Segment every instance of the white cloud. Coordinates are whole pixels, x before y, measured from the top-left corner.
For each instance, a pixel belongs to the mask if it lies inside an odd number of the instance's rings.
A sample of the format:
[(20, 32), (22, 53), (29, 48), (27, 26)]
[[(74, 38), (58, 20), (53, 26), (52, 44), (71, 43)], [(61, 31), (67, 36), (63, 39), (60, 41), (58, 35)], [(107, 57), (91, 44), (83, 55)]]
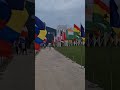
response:
[(82, 4), (83, 6), (85, 2), (83, 1), (85, 0), (35, 0), (35, 3), (36, 9), (42, 10), (40, 9), (45, 10), (53, 10), (51, 11), (58, 10), (64, 10), (74, 8), (79, 8)]
[(84, 27), (85, 19), (85, 0), (35, 0), (35, 6), (36, 16), (37, 16), (43, 20), (44, 21), (45, 21), (47, 25), (55, 28), (58, 26), (56, 25), (62, 24), (66, 24), (70, 25), (77, 24), (80, 26), (80, 23), (82, 23)]

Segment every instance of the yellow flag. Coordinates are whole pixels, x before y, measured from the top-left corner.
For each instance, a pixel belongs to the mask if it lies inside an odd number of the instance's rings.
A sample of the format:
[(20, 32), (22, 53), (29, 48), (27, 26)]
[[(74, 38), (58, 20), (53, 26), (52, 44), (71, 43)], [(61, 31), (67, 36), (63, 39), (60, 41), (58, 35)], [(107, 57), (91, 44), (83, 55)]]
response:
[(17, 10), (12, 10), (12, 14), (10, 19), (8, 23), (7, 22), (7, 26), (8, 26), (15, 31), (19, 33), (23, 30), (22, 29), (24, 26), (27, 20), (29, 15), (28, 14), (27, 10), (25, 8), (23, 11)]
[(40, 30), (40, 32), (38, 36), (38, 37), (43, 40), (47, 37), (45, 37), (47, 33), (47, 31), (45, 30)]

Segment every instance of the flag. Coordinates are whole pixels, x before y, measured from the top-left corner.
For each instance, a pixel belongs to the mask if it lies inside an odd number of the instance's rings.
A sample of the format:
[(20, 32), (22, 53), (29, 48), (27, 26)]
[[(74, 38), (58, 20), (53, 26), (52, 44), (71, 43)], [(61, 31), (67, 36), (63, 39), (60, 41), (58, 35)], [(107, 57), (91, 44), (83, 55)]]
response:
[(109, 8), (103, 1), (99, 0), (94, 0), (94, 2), (93, 6), (94, 4), (93, 8), (93, 12), (94, 16), (96, 15), (100, 16), (93, 19), (95, 19), (101, 17), (105, 20), (107, 20), (109, 23), (110, 19), (109, 21), (110, 17), (109, 19), (110, 15), (109, 16), (110, 11)]
[(66, 39), (66, 32), (64, 30), (62, 33), (62, 40), (65, 41)]
[(40, 30), (40, 32), (38, 36), (38, 38), (42, 39), (43, 40), (44, 40), (47, 33), (47, 31), (45, 30)]
[[(35, 41), (35, 43), (40, 44), (42, 44), (46, 38), (47, 33), (45, 23), (42, 22), (38, 17), (34, 16), (35, 22), (35, 38), (36, 36)], [(37, 34), (39, 36), (36, 37)]]
[(118, 6), (116, 4), (114, 0), (110, 0), (110, 11), (111, 9), (110, 14), (110, 24), (113, 28), (114, 27), (120, 28), (120, 17), (117, 10), (118, 10)]
[(35, 38), (35, 42), (39, 44), (43, 43), (44, 39), (46, 39), (46, 37), (47, 31), (45, 30), (40, 30), (40, 31), (39, 35)]
[(36, 25), (35, 28), (35, 34), (37, 34), (38, 35), (40, 31), (40, 30)]
[(81, 37), (85, 37), (85, 32), (83, 26), (81, 24)]
[(36, 43), (34, 43), (35, 49), (36, 50), (38, 50), (39, 52), (40, 48), (40, 44)]
[(64, 40), (66, 40), (66, 32), (63, 33)]
[(6, 26), (7, 27), (5, 27), (1, 30), (0, 31), (0, 39), (3, 40), (7, 41), (8, 42), (14, 42), (14, 39), (15, 41), (17, 37), (18, 38), (20, 34), (20, 33), (17, 32), (10, 28)]
[[(69, 40), (74, 39), (74, 33), (75, 32), (71, 33), (72, 29), (68, 28), (66, 31), (66, 39)], [(77, 31), (77, 33), (78, 33), (78, 32)]]
[(25, 24), (28, 19), (28, 15), (29, 17), (27, 10), (25, 9), (22, 11), (16, 10), (12, 10), (12, 14), (10, 19), (8, 23), (7, 22), (7, 26), (14, 30), (15, 31), (19, 33), (21, 33), (22, 29), (23, 28)]
[(75, 24), (74, 25), (74, 32), (78, 32), (79, 33), (80, 32), (80, 28)]
[(0, 56), (7, 57), (11, 56), (12, 54), (12, 46), (9, 42), (2, 40), (0, 40)]
[(68, 35), (74, 35), (74, 31), (70, 28), (66, 29), (68, 30)]
[[(110, 13), (109, 8), (103, 1), (99, 0), (94, 0), (94, 4), (95, 2), (94, 6), (96, 6), (94, 7), (95, 11), (99, 13), (101, 13), (97, 11), (97, 9), (103, 12), (103, 13), (100, 14), (105, 14), (106, 12), (109, 13), (109, 11)], [(96, 7), (96, 9), (95, 8)]]
[(35, 16), (34, 19), (35, 17), (35, 23), (37, 27), (41, 30), (45, 30), (45, 23), (41, 21), (38, 17)]

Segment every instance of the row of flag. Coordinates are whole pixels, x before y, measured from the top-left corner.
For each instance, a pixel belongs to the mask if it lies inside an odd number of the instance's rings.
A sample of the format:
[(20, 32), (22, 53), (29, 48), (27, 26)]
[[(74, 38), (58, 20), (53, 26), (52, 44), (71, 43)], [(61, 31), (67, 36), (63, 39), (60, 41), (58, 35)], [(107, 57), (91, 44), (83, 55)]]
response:
[(75, 24), (74, 23), (74, 28), (73, 29), (71, 28), (66, 29), (68, 30), (63, 30), (62, 32), (62, 29), (60, 33), (57, 33), (57, 35), (54, 39), (54, 43), (55, 41), (59, 41), (72, 40), (77, 39), (81, 37), (85, 37), (85, 30), (83, 26), (81, 24), (81, 27), (80, 27)]
[(46, 36), (47, 34), (46, 27), (45, 23), (41, 21), (38, 17), (35, 16), (34, 18), (35, 20), (35, 50), (38, 50), (36, 51), (40, 50), (40, 45), (46, 41)]
[[(86, 11), (89, 15), (87, 16), (91, 18), (91, 19), (88, 18), (87, 20), (94, 24), (92, 28), (93, 30), (94, 28), (94, 26), (97, 25), (100, 27), (102, 27), (101, 31), (102, 30), (104, 32), (108, 31), (108, 32), (112, 30), (113, 30), (117, 33), (115, 34), (120, 34), (120, 17), (118, 12), (118, 8), (119, 8), (117, 4), (116, 5), (116, 0), (108, 0), (108, 2), (104, 2), (103, 0), (91, 0), (92, 2), (87, 4), (86, 7), (87, 5), (86, 10)], [(86, 28), (88, 28), (87, 26)], [(92, 8), (89, 8), (90, 7)]]
[[(25, 34), (23, 29), (23, 33), (22, 31), (22, 27), (23, 28), (25, 24), (28, 19), (29, 15), (26, 8), (24, 7), (25, 5), (25, 0), (11, 0), (13, 1), (9, 0), (0, 0), (0, 44), (1, 42), (0, 50), (0, 54), (2, 57), (4, 53), (4, 55), (8, 55), (12, 54), (12, 44), (21, 34), (24, 37)], [(22, 34), (20, 33), (22, 32)]]

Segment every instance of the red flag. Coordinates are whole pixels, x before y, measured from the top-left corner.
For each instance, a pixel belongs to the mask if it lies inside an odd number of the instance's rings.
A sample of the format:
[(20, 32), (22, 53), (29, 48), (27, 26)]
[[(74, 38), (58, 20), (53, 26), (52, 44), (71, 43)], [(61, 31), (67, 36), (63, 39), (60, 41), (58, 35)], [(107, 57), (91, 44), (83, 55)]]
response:
[(12, 45), (9, 43), (5, 41), (1, 40), (0, 41), (0, 56), (6, 57), (10, 57), (12, 54)]
[(109, 13), (110, 12), (109, 8), (103, 1), (99, 0), (94, 0), (94, 3), (98, 5), (104, 10), (105, 10)]
[(34, 43), (35, 45), (35, 50), (38, 50), (39, 52), (40, 48), (40, 44)]
[(66, 33), (64, 31), (62, 34), (62, 40), (65, 41), (66, 39)]

